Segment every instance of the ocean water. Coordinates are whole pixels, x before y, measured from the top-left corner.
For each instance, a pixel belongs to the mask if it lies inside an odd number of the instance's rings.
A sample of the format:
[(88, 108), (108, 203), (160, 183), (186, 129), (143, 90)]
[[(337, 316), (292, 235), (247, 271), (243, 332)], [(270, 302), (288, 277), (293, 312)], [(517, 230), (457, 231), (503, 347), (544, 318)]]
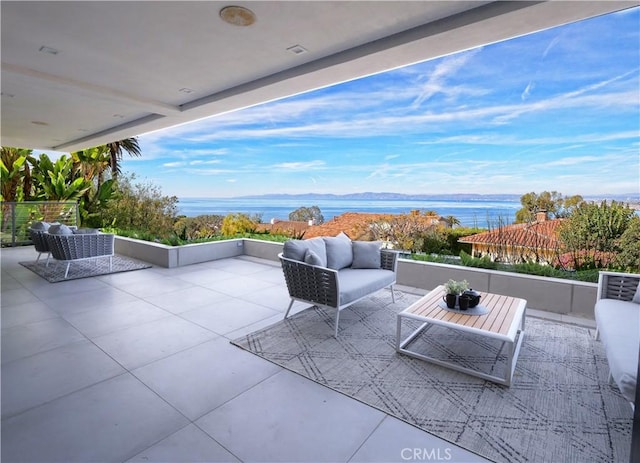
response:
[(450, 200), (367, 200), (341, 199), (273, 199), (261, 198), (257, 199), (237, 198), (179, 198), (178, 213), (190, 217), (201, 215), (225, 215), (233, 213), (259, 214), (262, 218), (262, 222), (268, 222), (273, 218), (287, 220), (290, 213), (301, 207), (319, 206), (325, 221), (347, 212), (382, 213), (400, 214), (414, 210), (427, 211), (436, 211), (441, 217), (455, 216), (463, 226), (494, 227), (499, 223), (512, 223), (515, 219), (515, 212), (522, 207), (519, 201), (471, 200), (466, 201)]

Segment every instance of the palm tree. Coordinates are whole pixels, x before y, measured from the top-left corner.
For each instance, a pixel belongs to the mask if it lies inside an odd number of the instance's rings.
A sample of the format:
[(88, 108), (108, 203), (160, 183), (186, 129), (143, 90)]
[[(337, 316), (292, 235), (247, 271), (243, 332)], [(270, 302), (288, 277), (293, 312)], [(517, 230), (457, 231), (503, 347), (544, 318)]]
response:
[(453, 226), (455, 225), (459, 225), (461, 224), (460, 220), (456, 217), (452, 215), (445, 217), (444, 220), (448, 225), (451, 228), (455, 227)]
[(105, 145), (109, 149), (111, 173), (114, 180), (121, 173), (120, 166), (122, 159), (123, 152), (127, 152), (130, 156), (135, 157), (141, 156), (141, 150), (139, 146), (137, 138), (133, 137), (109, 143)]

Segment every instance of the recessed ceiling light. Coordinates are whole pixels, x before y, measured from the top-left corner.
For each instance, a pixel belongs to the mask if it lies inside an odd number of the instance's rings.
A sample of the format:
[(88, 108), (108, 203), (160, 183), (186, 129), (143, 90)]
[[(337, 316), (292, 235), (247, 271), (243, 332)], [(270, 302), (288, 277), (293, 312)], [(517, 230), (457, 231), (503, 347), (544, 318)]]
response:
[(307, 50), (303, 47), (300, 45), (295, 45), (286, 49), (289, 51), (297, 55), (302, 54), (307, 52)]
[(32, 124), (37, 125), (44, 126), (48, 126), (49, 124), (45, 122), (41, 121), (31, 121)]
[(194, 90), (184, 87), (186, 88), (180, 88), (178, 91), (182, 93), (189, 94), (194, 92)]
[(43, 46), (40, 47), (39, 51), (45, 53), (53, 55), (57, 55), (59, 52), (59, 50), (49, 47), (43, 45)]
[(126, 116), (119, 114), (114, 114), (113, 117), (116, 118), (123, 118)]
[(220, 17), (226, 22), (233, 25), (238, 26), (250, 26), (256, 21), (256, 17), (254, 13), (250, 10), (246, 8), (239, 6), (228, 6), (221, 9), (219, 13)]

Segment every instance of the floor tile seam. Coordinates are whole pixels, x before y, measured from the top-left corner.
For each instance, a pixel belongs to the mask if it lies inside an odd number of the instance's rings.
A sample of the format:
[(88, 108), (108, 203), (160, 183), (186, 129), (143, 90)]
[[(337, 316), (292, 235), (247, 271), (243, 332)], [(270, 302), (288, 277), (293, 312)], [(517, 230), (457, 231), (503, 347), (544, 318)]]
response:
[(98, 385), (114, 379), (131, 373), (125, 370), (111, 376), (102, 379), (68, 392), (57, 397), (51, 399), (39, 404), (30, 407), (12, 415), (6, 417), (2, 417), (2, 421), (3, 423), (8, 420), (45, 406), (73, 395), (81, 392)]
[(193, 424), (197, 425), (196, 422), (223, 406), (236, 399), (238, 399), (244, 394), (248, 392), (256, 387), (265, 381), (286, 370), (280, 366), (276, 371), (259, 380), (255, 383), (247, 387), (241, 391), (230, 397), (226, 400), (218, 404), (212, 408), (202, 413), (198, 416), (193, 419)]
[(358, 453), (372, 437), (380, 428), (385, 420), (389, 419), (389, 415), (384, 413), (380, 420), (377, 424), (372, 430), (362, 441), (351, 455), (346, 461), (346, 463), (349, 463), (353, 461), (353, 459)]
[[(175, 315), (199, 327), (209, 331), (217, 335), (218, 336), (223, 337), (232, 341), (233, 339), (227, 337), (228, 334), (242, 330), (262, 321), (277, 315), (281, 315), (283, 312), (277, 312), (273, 309), (267, 307), (261, 306), (270, 310), (275, 313), (261, 319), (253, 321), (241, 326), (235, 327), (230, 331), (226, 332), (219, 332), (215, 331), (210, 328), (188, 319), (180, 316), (183, 314), (185, 314), (190, 311), (187, 311)], [(249, 302), (244, 300), (243, 300), (243, 302)], [(239, 299), (238, 297), (233, 299)], [(251, 302), (256, 305), (255, 303)]]
[(206, 339), (202, 341), (168, 354), (161, 357), (155, 358), (148, 362), (130, 367), (123, 365), (119, 362), (117, 363), (128, 372), (133, 374), (134, 371), (151, 365), (157, 362), (165, 360), (173, 356), (178, 355), (207, 343), (223, 337), (223, 336), (209, 330), (207, 330), (216, 335), (214, 337)]
[[(61, 317), (66, 321), (84, 336), (88, 339), (93, 340), (105, 336), (111, 335), (116, 333), (122, 330), (130, 329), (136, 326), (142, 326), (148, 323), (151, 323), (166, 319), (175, 314), (173, 314), (163, 309), (162, 310), (166, 313), (162, 316), (149, 321), (131, 323), (103, 333), (92, 335), (90, 335), (84, 332), (64, 316)], [(89, 313), (87, 312), (80, 312), (83, 313)]]
[(243, 302), (254, 304), (268, 309), (274, 312), (274, 315), (283, 314), (286, 309), (286, 307), (281, 310), (279, 309), (275, 309), (271, 306), (266, 305), (260, 302), (257, 302), (253, 300), (248, 300), (241, 296), (239, 296), (234, 298)]
[[(222, 448), (226, 451), (236, 459), (238, 463), (243, 463), (246, 461), (241, 459), (239, 455), (238, 455), (229, 448), (225, 446), (222, 442), (218, 441), (215, 437), (210, 434), (204, 429), (195, 422), (190, 423), (196, 427), (196, 428), (202, 432), (208, 437), (215, 442)], [(199, 419), (203, 417), (198, 418)]]
[[(60, 345), (47, 349), (30, 354), (26, 356), (17, 358), (6, 362), (2, 361), (1, 364), (2, 368), (14, 362), (23, 360), (28, 359), (35, 356), (70, 346), (81, 343), (86, 342), (93, 344), (92, 340), (88, 338), (82, 333), (80, 333), (83, 337), (83, 339), (79, 339)], [(72, 326), (73, 328), (77, 330), (76, 328)], [(21, 324), (17, 326), (22, 326)]]

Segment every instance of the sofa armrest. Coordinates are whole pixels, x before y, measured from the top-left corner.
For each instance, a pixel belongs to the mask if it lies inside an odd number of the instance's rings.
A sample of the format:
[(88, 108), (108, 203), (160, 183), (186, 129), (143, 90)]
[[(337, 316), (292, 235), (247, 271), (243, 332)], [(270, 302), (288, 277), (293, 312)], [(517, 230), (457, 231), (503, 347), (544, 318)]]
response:
[(397, 264), (399, 252), (395, 251), (386, 249), (381, 249), (381, 268), (386, 270), (390, 270), (397, 274)]
[(600, 271), (599, 276), (597, 295), (597, 299), (615, 299), (623, 301), (631, 301), (635, 294), (637, 288), (640, 283), (640, 274), (635, 274), (604, 271)]
[(283, 257), (282, 252), (278, 256), (281, 261), (284, 275), (289, 294), (293, 298), (298, 299), (332, 307), (338, 307), (338, 272), (335, 270), (308, 264), (298, 261)]

